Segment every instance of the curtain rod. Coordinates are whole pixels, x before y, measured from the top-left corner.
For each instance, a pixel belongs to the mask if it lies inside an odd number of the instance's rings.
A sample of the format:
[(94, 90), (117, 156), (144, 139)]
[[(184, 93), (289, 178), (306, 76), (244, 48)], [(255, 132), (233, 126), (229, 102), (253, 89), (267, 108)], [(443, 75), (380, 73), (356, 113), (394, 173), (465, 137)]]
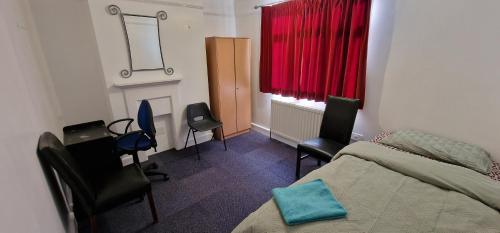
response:
[(287, 0), (283, 0), (285, 1), (278, 1), (271, 3), (259, 5), (255, 5), (254, 8), (255, 9), (257, 9), (268, 6), (271, 6), (282, 3), (287, 2)]

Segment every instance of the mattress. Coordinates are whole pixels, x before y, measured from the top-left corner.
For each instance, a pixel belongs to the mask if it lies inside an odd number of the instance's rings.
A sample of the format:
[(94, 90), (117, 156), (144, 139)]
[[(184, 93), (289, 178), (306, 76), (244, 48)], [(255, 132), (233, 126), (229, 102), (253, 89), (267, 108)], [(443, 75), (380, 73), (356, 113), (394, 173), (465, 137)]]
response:
[(347, 210), (348, 216), (344, 219), (320, 221), (293, 226), (287, 226), (281, 218), (279, 210), (272, 199), (253, 212), (236, 227), (232, 232), (500, 232), (500, 183), (472, 170), (418, 156), (410, 156), (406, 153), (388, 148), (375, 143), (359, 142), (350, 145), (339, 152), (330, 163), (312, 172), (292, 185), (307, 182), (321, 178)]

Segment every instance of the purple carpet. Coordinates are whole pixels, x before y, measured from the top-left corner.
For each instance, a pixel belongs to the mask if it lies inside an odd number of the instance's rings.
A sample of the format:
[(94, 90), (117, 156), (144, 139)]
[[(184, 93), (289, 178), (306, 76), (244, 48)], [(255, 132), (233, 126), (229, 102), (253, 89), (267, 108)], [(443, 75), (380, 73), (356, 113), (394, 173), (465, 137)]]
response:
[[(219, 233), (230, 232), (247, 216), (272, 197), (271, 190), (276, 187), (282, 187), (287, 186), (294, 182), (296, 152), (294, 148), (255, 132), (251, 132), (227, 140), (228, 151), (224, 151), (224, 147), (221, 141), (207, 142), (199, 145), (201, 160), (197, 161), (195, 148), (191, 147), (180, 151), (172, 150), (156, 154), (150, 157), (150, 161), (154, 161), (160, 166), (159, 170), (166, 172), (170, 177), (170, 181), (153, 180), (152, 187), (160, 222), (152, 225), (152, 219), (147, 201), (129, 203), (97, 216), (98, 230), (103, 233), (144, 232), (160, 233), (167, 232), (215, 232)], [(307, 159), (302, 161), (302, 175), (317, 168), (315, 160)], [(88, 222), (84, 221), (80, 224), (80, 232), (89, 232)]]

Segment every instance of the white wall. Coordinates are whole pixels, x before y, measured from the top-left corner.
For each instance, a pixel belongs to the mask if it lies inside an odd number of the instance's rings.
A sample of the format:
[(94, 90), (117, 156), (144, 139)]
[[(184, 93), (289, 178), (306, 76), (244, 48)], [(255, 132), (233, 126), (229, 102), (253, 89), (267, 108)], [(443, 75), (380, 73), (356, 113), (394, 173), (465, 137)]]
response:
[[(359, 111), (353, 132), (363, 135), (366, 140), (378, 133), (380, 129), (378, 114), (385, 69), (391, 45), (395, 0), (372, 0), (372, 12), (370, 26), (368, 53), (366, 87), (366, 95), (365, 106), (363, 110)], [(270, 112), (271, 95), (260, 93), (259, 88), (259, 70), (260, 48), (260, 23), (261, 9), (255, 10), (254, 6), (260, 4), (265, 4), (276, 2), (275, 0), (235, 0), (236, 27), (238, 36), (249, 37), (252, 39), (252, 61), (251, 65), (252, 79), (252, 122), (267, 128), (270, 126)]]
[(391, 48), (392, 36), (393, 31), (396, 0), (372, 0), (368, 45), (367, 64), (366, 78), (365, 101), (364, 108), (359, 111), (354, 128), (353, 132), (363, 135), (365, 140), (369, 140), (381, 131), (379, 116), (379, 108), (381, 100), (385, 74)]
[(498, 121), (500, 117), (500, 28), (498, 24), (500, 20), (500, 1), (494, 0), (471, 1), (467, 0), (407, 0), (398, 2), (391, 52), (384, 83), (380, 113), (381, 125), (386, 129), (413, 128), (420, 129), (479, 145), (491, 152), (496, 159), (500, 161), (500, 146), (499, 139), (500, 125)]
[(203, 8), (205, 36), (233, 37), (236, 36), (236, 25), (234, 11), (234, 0), (203, 0)]
[[(68, 223), (66, 207), (59, 202), (52, 195), (35, 153), (38, 137), (43, 131), (52, 131), (60, 136), (61, 122), (58, 118), (59, 109), (57, 100), (53, 94), (54, 90), (49, 77), (27, 1), (23, 0), (6, 0), (0, 2), (0, 67), (2, 74), (0, 89), (0, 107), (3, 111), (0, 115), (0, 178), (0, 184), (2, 188), (0, 202), (0, 232), (20, 233), (29, 232), (54, 233), (63, 232), (71, 232)], [(55, 203), (59, 203), (58, 208)]]
[(55, 92), (61, 104), (63, 120), (65, 125), (73, 124), (102, 119), (108, 122), (112, 118), (109, 103), (105, 89), (104, 76), (99, 59), (95, 37), (87, 1), (49, 0), (29, 0), (40, 38), (43, 51), (46, 58), (50, 74), (54, 80)]

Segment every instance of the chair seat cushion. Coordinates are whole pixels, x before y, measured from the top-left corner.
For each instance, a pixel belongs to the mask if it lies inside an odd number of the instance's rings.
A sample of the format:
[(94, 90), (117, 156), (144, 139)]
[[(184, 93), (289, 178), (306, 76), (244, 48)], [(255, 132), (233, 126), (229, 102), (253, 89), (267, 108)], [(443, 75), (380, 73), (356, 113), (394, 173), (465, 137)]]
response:
[(346, 146), (342, 144), (330, 139), (321, 138), (317, 137), (319, 138), (315, 138), (307, 140), (297, 146), (297, 150), (308, 154), (313, 157), (320, 159), (328, 163), (336, 153)]
[[(151, 140), (146, 136), (140, 133), (143, 131), (134, 131), (121, 136), (116, 138), (116, 146), (121, 150), (128, 151), (143, 150), (147, 150), (151, 148)], [(137, 145), (138, 148), (135, 148), (135, 144), (138, 139), (139, 141)]]
[(198, 121), (192, 122), (190, 122), (190, 127), (196, 130), (201, 132), (210, 130), (221, 127), (222, 125), (222, 123), (211, 119), (206, 118)]
[(139, 166), (135, 164), (131, 164), (121, 169), (103, 175), (94, 181), (96, 196), (95, 208), (96, 212), (104, 211), (119, 204), (142, 196), (151, 189), (150, 181), (145, 175)]

